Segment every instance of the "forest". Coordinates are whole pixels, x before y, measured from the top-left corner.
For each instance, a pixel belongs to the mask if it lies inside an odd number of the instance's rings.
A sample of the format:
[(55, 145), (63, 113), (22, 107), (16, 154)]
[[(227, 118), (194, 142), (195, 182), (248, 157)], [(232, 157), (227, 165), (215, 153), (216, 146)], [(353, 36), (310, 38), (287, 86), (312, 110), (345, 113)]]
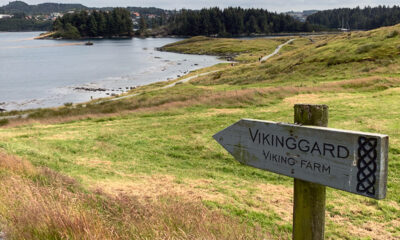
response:
[(239, 7), (235, 8), (231, 7), (222, 10), (218, 8), (205, 8), (199, 11), (197, 10), (188, 10), (184, 9), (179, 11), (169, 19), (168, 28), (169, 34), (175, 35), (194, 36), (198, 35), (233, 36), (256, 34), (266, 34), (286, 32), (309, 32), (315, 30), (321, 30), (307, 22), (303, 23), (286, 14), (280, 14), (274, 13), (261, 9), (244, 9)]
[(133, 30), (133, 25), (129, 10), (121, 8), (115, 8), (111, 11), (93, 11), (91, 12), (83, 11), (76, 13), (66, 14), (62, 17), (55, 20), (53, 26), (53, 31), (57, 32), (54, 37), (59, 37), (71, 39), (77, 39), (87, 37), (115, 37), (132, 36)]
[(331, 29), (344, 28), (355, 30), (368, 30), (378, 28), (384, 26), (389, 26), (394, 25), (400, 22), (400, 7), (398, 6), (389, 7), (383, 6), (377, 6), (379, 7), (354, 8), (352, 9), (348, 8), (344, 8), (329, 10), (321, 11), (307, 17), (307, 21), (311, 24), (315, 24), (324, 26)]

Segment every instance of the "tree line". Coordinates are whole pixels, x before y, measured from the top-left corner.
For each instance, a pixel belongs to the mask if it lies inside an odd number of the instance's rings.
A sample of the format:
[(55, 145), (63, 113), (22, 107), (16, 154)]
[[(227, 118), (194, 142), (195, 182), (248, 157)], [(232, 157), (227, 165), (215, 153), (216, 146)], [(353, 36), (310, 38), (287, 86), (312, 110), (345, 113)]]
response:
[(216, 7), (199, 10), (188, 10), (184, 9), (177, 12), (171, 17), (169, 18), (168, 25), (168, 30), (169, 34), (191, 36), (201, 35), (234, 36), (256, 34), (265, 34), (287, 32), (307, 32), (317, 30), (316, 27), (307, 22), (303, 23), (286, 14), (279, 14), (266, 11), (268, 10), (258, 9), (245, 9), (238, 7), (235, 8), (231, 7), (222, 10)]
[(133, 25), (129, 10), (121, 8), (115, 8), (111, 11), (83, 11), (76, 13), (66, 14), (62, 17), (57, 18), (54, 22), (52, 30), (57, 32), (55, 37), (60, 37), (74, 39), (85, 37), (113, 37), (132, 36), (133, 30)]
[(376, 7), (366, 7), (362, 9), (358, 7), (352, 9), (348, 8), (344, 8), (329, 10), (321, 11), (311, 15), (307, 17), (307, 21), (311, 24), (315, 24), (322, 25), (329, 28), (342, 28), (364, 30), (368, 30), (378, 28), (384, 26), (389, 26), (394, 25), (400, 23), (400, 7), (398, 6), (389, 7), (383, 6)]

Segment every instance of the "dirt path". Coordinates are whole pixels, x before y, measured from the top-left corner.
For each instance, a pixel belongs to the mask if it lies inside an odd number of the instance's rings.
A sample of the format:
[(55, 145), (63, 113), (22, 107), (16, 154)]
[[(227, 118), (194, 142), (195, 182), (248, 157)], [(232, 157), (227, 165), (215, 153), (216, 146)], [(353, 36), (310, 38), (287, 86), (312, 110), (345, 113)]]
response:
[(212, 71), (199, 74), (183, 79), (171, 84), (165, 86), (160, 89), (164, 89), (172, 87), (178, 84), (181, 84), (189, 81), (198, 77), (205, 76), (216, 72), (223, 71), (221, 70), (216, 70)]
[(264, 62), (268, 60), (270, 58), (276, 55), (277, 54), (278, 54), (282, 47), (294, 41), (296, 39), (290, 39), (290, 40), (278, 46), (273, 53), (270, 54), (261, 58), (260, 62)]
[[(195, 75), (178, 81), (160, 88), (158, 88), (151, 91), (153, 91), (170, 88), (175, 86), (175, 85), (184, 83), (201, 76), (205, 76), (213, 73), (221, 71), (222, 70), (214, 70), (216, 71), (212, 71)], [(138, 95), (141, 93), (134, 93), (136, 94), (131, 94), (123, 96), (113, 98), (102, 101), (96, 102), (96, 104), (100, 104), (101, 103), (114, 101), (127, 98), (133, 97)]]

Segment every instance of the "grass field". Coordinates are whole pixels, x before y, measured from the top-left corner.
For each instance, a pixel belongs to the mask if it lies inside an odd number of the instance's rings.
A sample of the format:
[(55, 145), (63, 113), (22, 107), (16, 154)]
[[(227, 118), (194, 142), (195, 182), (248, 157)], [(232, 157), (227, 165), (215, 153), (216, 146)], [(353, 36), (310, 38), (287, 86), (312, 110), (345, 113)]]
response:
[(28, 119), (12, 120), (0, 130), (0, 147), (3, 153), (0, 157), (0, 227), (10, 239), (84, 239), (291, 239), (293, 179), (244, 166), (237, 162), (212, 139), (212, 135), (242, 118), (251, 118), (285, 122), (293, 122), (293, 105), (297, 103), (327, 104), (330, 108), (329, 127), (380, 133), (390, 135), (388, 191), (387, 199), (379, 201), (332, 189), (327, 190), (326, 239), (400, 239), (400, 90), (400, 25), (371, 31), (325, 36), (301, 37), (283, 48), (281, 53), (264, 63), (258, 63), (258, 55), (266, 55), (287, 39), (237, 40), (196, 38), (173, 46), (169, 50), (196, 53), (218, 54), (222, 51), (236, 56), (238, 63), (218, 65), (198, 72), (219, 71), (167, 89), (161, 89), (167, 82), (157, 83), (134, 90), (139, 95), (117, 101), (31, 111)]

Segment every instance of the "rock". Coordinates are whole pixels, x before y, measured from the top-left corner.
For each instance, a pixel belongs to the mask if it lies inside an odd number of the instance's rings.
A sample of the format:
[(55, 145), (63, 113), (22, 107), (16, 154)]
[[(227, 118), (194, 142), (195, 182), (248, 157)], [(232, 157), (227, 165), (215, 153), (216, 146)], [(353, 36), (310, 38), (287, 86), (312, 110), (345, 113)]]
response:
[(107, 89), (101, 88), (97, 88), (81, 87), (77, 87), (73, 89), (76, 90), (80, 90), (92, 92), (102, 91), (104, 91), (102, 92), (107, 91)]
[(1, 108), (0, 107), (0, 112), (4, 112), (8, 110)]

